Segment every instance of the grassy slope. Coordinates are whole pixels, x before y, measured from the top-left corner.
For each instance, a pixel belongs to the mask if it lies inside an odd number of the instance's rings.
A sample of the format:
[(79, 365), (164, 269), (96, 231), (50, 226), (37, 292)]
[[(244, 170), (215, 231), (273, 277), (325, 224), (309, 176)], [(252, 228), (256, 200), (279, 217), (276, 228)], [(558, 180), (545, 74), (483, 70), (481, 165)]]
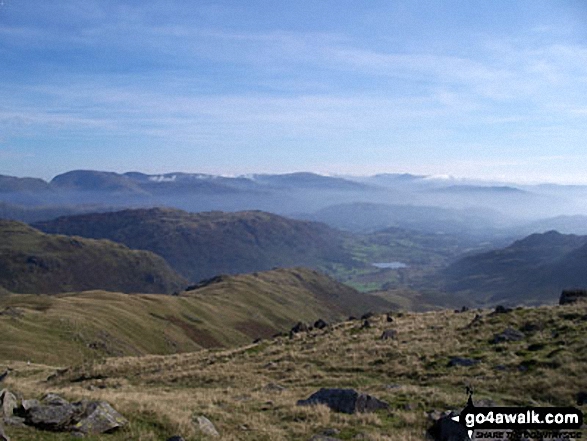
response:
[(505, 248), (465, 257), (455, 262), (442, 272), (439, 280), (444, 279), (448, 291), (466, 293), (474, 300), (491, 303), (506, 302), (512, 304), (524, 303), (528, 304), (555, 303), (561, 290), (565, 288), (586, 286), (587, 280), (584, 269), (587, 264), (587, 248), (582, 248), (587, 241), (587, 236), (565, 235), (552, 231), (542, 234), (534, 234), (516, 242)]
[[(587, 331), (587, 304), (516, 310), (508, 314), (491, 315), (488, 310), (471, 326), (476, 311), (457, 314), (447, 311), (397, 316), (388, 324), (383, 317), (372, 319), (372, 328), (362, 329), (360, 321), (343, 322), (328, 330), (317, 331), (292, 339), (282, 338), (224, 351), (202, 351), (183, 355), (111, 359), (103, 363), (71, 369), (47, 385), (45, 378), (55, 370), (48, 367), (12, 363), (16, 370), (7, 380), (8, 386), (29, 395), (38, 395), (47, 388), (72, 398), (101, 398), (109, 400), (131, 420), (131, 425), (108, 439), (162, 439), (181, 432), (189, 440), (200, 439), (190, 422), (193, 415), (206, 415), (216, 426), (226, 440), (305, 440), (327, 428), (340, 430), (337, 438), (349, 440), (362, 433), (362, 439), (387, 440), (420, 440), (429, 424), (425, 411), (462, 408), (466, 402), (465, 385), (475, 389), (475, 399), (493, 399), (498, 405), (521, 406), (573, 406), (576, 392), (587, 389), (587, 342), (584, 337)], [(322, 406), (315, 408), (296, 407), (295, 403), (321, 387), (354, 387), (388, 401), (392, 409), (368, 415), (337, 415)], [(496, 344), (490, 344), (493, 335), (508, 327), (529, 329), (523, 341)], [(8, 428), (8, 434), (19, 440), (66, 440), (67, 436)], [(452, 356), (473, 357), (481, 361), (473, 367), (446, 367)], [(397, 330), (397, 340), (380, 340), (381, 331), (391, 328)], [(71, 382), (82, 375), (102, 378)], [(272, 383), (284, 386), (283, 392), (267, 386)]]
[(340, 233), (322, 224), (291, 220), (272, 214), (256, 211), (234, 213), (212, 212), (193, 214), (179, 210), (155, 208), (66, 217), (36, 224), (43, 231), (94, 238), (104, 238), (123, 243), (131, 248), (149, 250), (165, 258), (171, 266), (194, 282), (223, 273), (231, 274), (265, 270), (280, 266), (319, 266), (326, 261), (350, 264), (351, 260), (346, 252), (342, 249)]
[(162, 258), (146, 251), (133, 251), (122, 245), (111, 242), (45, 234), (19, 222), (0, 220), (0, 285), (13, 292), (24, 293), (53, 293), (76, 290), (100, 289), (127, 292), (166, 293), (178, 290), (185, 285), (185, 281), (167, 265)]
[(281, 269), (264, 273), (223, 277), (221, 281), (178, 296), (130, 295), (97, 291), (50, 296), (16, 295), (0, 297), (0, 332), (4, 342), (0, 347), (0, 359), (25, 359), (46, 363), (78, 362), (103, 356), (121, 355), (164, 354), (194, 350), (203, 347), (223, 347), (250, 342), (259, 337), (268, 337), (282, 331), (288, 331), (298, 320), (313, 321), (322, 318), (329, 321), (368, 311), (389, 309), (390, 305), (382, 300), (358, 292), (316, 272), (304, 269)]

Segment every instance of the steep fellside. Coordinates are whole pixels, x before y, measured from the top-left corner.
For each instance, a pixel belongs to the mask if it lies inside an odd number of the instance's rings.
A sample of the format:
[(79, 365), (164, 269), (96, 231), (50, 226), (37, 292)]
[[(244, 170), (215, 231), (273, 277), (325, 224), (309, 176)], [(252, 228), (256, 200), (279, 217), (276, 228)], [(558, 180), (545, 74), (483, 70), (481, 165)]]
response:
[[(200, 287), (176, 296), (144, 295), (131, 295), (98, 291), (65, 294), (53, 296), (15, 295), (0, 296), (0, 333), (5, 344), (0, 345), (0, 359), (21, 359), (47, 363), (77, 362), (102, 356), (160, 354), (190, 351), (200, 348), (226, 347), (248, 343), (257, 338), (266, 338), (280, 332), (288, 331), (298, 321), (312, 323), (320, 318), (329, 322), (342, 320), (352, 314), (359, 315), (369, 311), (387, 311), (390, 305), (382, 300), (356, 291), (312, 270), (298, 269), (273, 270), (268, 272), (234, 276), (223, 276)], [(47, 347), (56, 348), (47, 352)]]
[(75, 237), (45, 234), (19, 222), (0, 220), (0, 286), (15, 293), (40, 293), (51, 294), (68, 291), (95, 289), (102, 289), (111, 291), (157, 293), (169, 293), (179, 290), (185, 286), (185, 280), (170, 268), (162, 258), (146, 251), (133, 251), (122, 245), (104, 240), (91, 240)]
[(196, 281), (224, 273), (231, 274), (265, 270), (280, 266), (303, 266), (316, 267), (332, 262), (350, 264), (352, 260), (342, 247), (342, 233), (318, 223), (293, 220), (260, 211), (252, 211), (232, 213), (210, 212), (193, 214), (173, 209), (153, 208), (66, 217), (34, 225), (47, 232), (81, 236), (91, 238), (104, 238), (125, 244), (130, 248), (149, 250), (165, 258), (172, 267), (189, 279)]
[(441, 275), (449, 292), (468, 292), (472, 298), (480, 301), (494, 303), (505, 302), (513, 304), (524, 303), (529, 304), (545, 302), (553, 303), (557, 300), (561, 289), (580, 286), (587, 286), (587, 236), (565, 235), (552, 231), (542, 234), (533, 234), (505, 248), (466, 257), (457, 261), (448, 267)]

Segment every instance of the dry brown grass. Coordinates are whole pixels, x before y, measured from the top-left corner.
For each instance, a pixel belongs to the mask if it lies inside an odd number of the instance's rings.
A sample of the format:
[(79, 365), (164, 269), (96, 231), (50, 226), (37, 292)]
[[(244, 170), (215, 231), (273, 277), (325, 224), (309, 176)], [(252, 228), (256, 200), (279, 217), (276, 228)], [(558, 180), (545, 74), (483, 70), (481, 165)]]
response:
[[(587, 305), (515, 310), (510, 314), (492, 315), (486, 310), (477, 325), (469, 326), (477, 311), (456, 314), (450, 311), (420, 314), (408, 313), (387, 324), (383, 316), (371, 319), (371, 328), (361, 329), (362, 321), (345, 322), (323, 331), (315, 331), (292, 338), (282, 338), (228, 350), (210, 350), (167, 356), (111, 358), (99, 363), (73, 368), (49, 383), (44, 380), (54, 370), (47, 366), (13, 363), (15, 372), (8, 381), (9, 386), (33, 397), (49, 389), (72, 399), (83, 397), (108, 400), (131, 420), (131, 426), (111, 439), (159, 439), (179, 433), (188, 439), (199, 440), (199, 434), (192, 422), (193, 416), (204, 415), (214, 423), (224, 440), (305, 440), (327, 429), (336, 429), (340, 439), (352, 439), (357, 436), (374, 440), (420, 440), (429, 424), (426, 412), (433, 409), (444, 410), (461, 408), (466, 402), (465, 385), (474, 387), (476, 399), (488, 398), (505, 405), (573, 405), (576, 392), (587, 389), (587, 341)], [(388, 401), (391, 410), (372, 414), (347, 415), (334, 413), (324, 406), (296, 407), (297, 400), (306, 398), (320, 387), (353, 387)], [(521, 341), (495, 345), (488, 343), (492, 336), (508, 327), (519, 329), (530, 323), (537, 326)], [(446, 367), (451, 356), (471, 357), (482, 361), (473, 367)], [(379, 340), (382, 331), (389, 328), (397, 329), (397, 340)], [(35, 439), (19, 433), (19, 440)], [(75, 382), (82, 374), (91, 379)]]

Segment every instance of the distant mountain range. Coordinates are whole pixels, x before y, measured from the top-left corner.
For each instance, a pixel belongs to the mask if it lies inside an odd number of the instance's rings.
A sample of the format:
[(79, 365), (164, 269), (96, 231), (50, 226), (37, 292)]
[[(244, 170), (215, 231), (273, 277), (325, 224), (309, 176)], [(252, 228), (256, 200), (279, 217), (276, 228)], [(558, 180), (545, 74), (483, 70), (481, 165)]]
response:
[[(383, 174), (367, 177), (327, 176), (306, 172), (279, 174), (254, 174), (232, 177), (195, 173), (179, 173), (147, 174), (139, 172), (118, 173), (92, 170), (74, 170), (56, 176), (49, 183), (40, 179), (0, 176), (0, 202), (11, 205), (4, 207), (4, 212), (15, 220), (29, 220), (21, 217), (32, 213), (22, 213), (22, 207), (57, 208), (63, 207), (68, 209), (80, 205), (94, 205), (97, 211), (106, 211), (111, 209), (166, 206), (192, 211), (232, 211), (261, 210), (289, 216), (295, 213), (312, 213), (330, 206), (360, 203), (381, 204), (395, 206), (422, 206), (446, 209), (469, 210), (479, 213), (488, 210), (499, 216), (501, 224), (519, 224), (528, 220), (565, 214), (582, 214), (581, 208), (587, 196), (587, 190), (579, 191), (583, 187), (517, 186), (511, 184), (485, 183), (407, 174)], [(15, 206), (14, 214), (10, 215), (10, 206)]]
[(20, 293), (36, 293), (51, 294), (70, 291), (79, 291), (91, 289), (100, 289), (132, 293), (170, 293), (180, 290), (186, 286), (186, 280), (173, 271), (161, 257), (147, 251), (130, 250), (126, 246), (105, 240), (94, 240), (43, 233), (19, 222), (0, 220), (0, 286), (11, 292)]

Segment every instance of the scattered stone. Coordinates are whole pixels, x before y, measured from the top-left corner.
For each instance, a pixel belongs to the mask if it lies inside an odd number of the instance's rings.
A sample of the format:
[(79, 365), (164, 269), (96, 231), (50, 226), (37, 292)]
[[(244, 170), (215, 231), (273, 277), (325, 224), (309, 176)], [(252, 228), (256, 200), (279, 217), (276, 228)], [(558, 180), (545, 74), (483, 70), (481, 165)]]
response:
[(380, 338), (381, 340), (396, 339), (397, 335), (397, 331), (394, 329), (390, 329), (383, 331), (383, 332)]
[(167, 441), (185, 441), (183, 437), (179, 436), (175, 435), (177, 436), (173, 436), (167, 439)]
[(349, 316), (347, 320), (349, 321), (353, 321), (358, 319), (354, 316)]
[(262, 342), (262, 338), (256, 338), (253, 342), (253, 344), (257, 344)]
[(308, 440), (311, 441), (342, 441), (338, 438), (336, 438), (324, 435), (318, 434), (313, 436)]
[(390, 313), (387, 313), (386, 316), (386, 320), (388, 323), (393, 322), (393, 318)]
[(18, 407), (18, 401), (15, 395), (8, 390), (4, 388), (0, 393), (0, 401), (1, 405), (0, 410), (0, 416), (6, 418), (12, 417), (15, 409)]
[(459, 423), (452, 420), (452, 417), (456, 415), (452, 413), (438, 419), (428, 431), (428, 434), (432, 437), (434, 441), (470, 441), (466, 428)]
[(577, 405), (581, 406), (587, 404), (587, 392), (583, 391), (582, 391), (577, 394)]
[(332, 436), (337, 435), (340, 433), (340, 430), (335, 428), (327, 428), (322, 431), (322, 435), (328, 436)]
[(495, 309), (491, 314), (493, 315), (500, 314), (504, 314), (512, 312), (513, 309), (511, 308), (506, 307), (502, 305), (498, 305)]
[(371, 328), (371, 324), (369, 320), (365, 320), (362, 325), (361, 328), (362, 329), (367, 329)]
[(574, 290), (563, 290), (560, 297), (559, 301), (559, 305), (571, 304), (583, 300), (587, 301), (587, 290), (579, 289)]
[(373, 317), (374, 315), (374, 313), (372, 312), (368, 312), (364, 314), (359, 318), (362, 320), (367, 320)]
[(449, 361), (447, 365), (449, 367), (458, 367), (456, 366), (468, 367), (473, 366), (481, 362), (477, 359), (464, 358), (460, 357), (452, 357)]
[(302, 322), (299, 322), (291, 328), (290, 333), (291, 334), (296, 334), (302, 332), (307, 332), (310, 330), (309, 329), (308, 325)]
[(525, 334), (510, 327), (498, 334), (495, 334), (490, 343), (494, 344), (505, 342), (518, 341), (525, 339)]
[(197, 424), (199, 430), (205, 435), (212, 437), (219, 437), (220, 435), (216, 428), (210, 420), (204, 416), (197, 416), (195, 420)]
[(372, 412), (381, 409), (388, 409), (389, 405), (385, 402), (366, 394), (360, 393), (353, 389), (326, 388), (322, 388), (307, 399), (298, 401), (297, 405), (303, 406), (319, 404), (324, 404), (334, 411), (350, 414), (368, 412)]
[(322, 319), (318, 319), (314, 324), (314, 328), (319, 329), (323, 329), (328, 327), (329, 325), (327, 322)]
[(283, 386), (276, 383), (269, 383), (263, 387), (263, 390), (267, 392), (282, 392), (286, 390), (287, 388)]

